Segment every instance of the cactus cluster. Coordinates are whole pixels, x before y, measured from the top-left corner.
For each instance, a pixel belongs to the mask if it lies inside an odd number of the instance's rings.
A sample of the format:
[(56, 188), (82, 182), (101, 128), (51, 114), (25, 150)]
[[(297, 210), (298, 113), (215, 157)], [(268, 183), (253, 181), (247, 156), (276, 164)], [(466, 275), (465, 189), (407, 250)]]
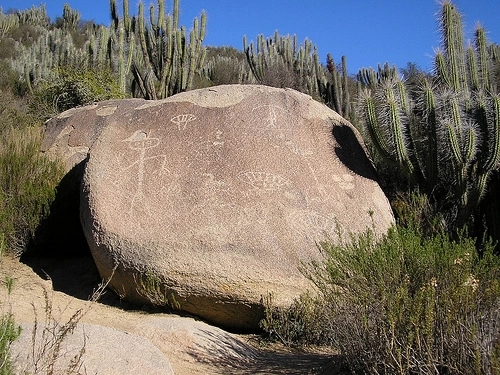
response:
[(32, 86), (44, 80), (49, 81), (57, 77), (57, 68), (66, 65), (76, 65), (84, 59), (85, 52), (74, 46), (71, 35), (66, 33), (61, 29), (52, 29), (45, 32), (29, 47), (19, 45), (17, 53), (18, 57), (13, 62), (13, 67), (23, 75), (30, 91), (32, 91)]
[(299, 46), (297, 40), (297, 36), (282, 36), (276, 31), (274, 37), (266, 38), (263, 34), (258, 35), (256, 44), (252, 41), (248, 46), (246, 36), (243, 40), (243, 45), (248, 64), (255, 79), (258, 83), (284, 87), (287, 86), (309, 94), (313, 96), (317, 95), (318, 90), (316, 78), (319, 65), (318, 59), (317, 48), (311, 41), (307, 39)]
[(319, 94), (327, 106), (331, 108), (348, 120), (353, 121), (355, 112), (354, 109), (354, 102), (351, 98), (349, 86), (350, 83), (347, 68), (346, 57), (342, 55), (341, 62), (341, 69), (337, 68), (330, 53), (327, 56), (327, 72), (323, 69), (317, 69), (317, 78)]
[(2, 10), (2, 7), (0, 7), (0, 39), (4, 38), (7, 33), (12, 29), (19, 26), (19, 17), (15, 14), (4, 14)]
[(16, 14), (18, 17), (20, 24), (25, 24), (33, 26), (40, 26), (45, 28), (49, 25), (50, 19), (47, 14), (45, 5), (42, 4), (38, 7), (34, 5), (28, 9), (18, 11)]
[(350, 89), (347, 68), (346, 57), (342, 56), (342, 65), (340, 69), (336, 67), (332, 57), (328, 54), (326, 67), (321, 65), (316, 46), (309, 40), (305, 40), (299, 47), (296, 35), (283, 37), (276, 31), (274, 37), (267, 38), (263, 35), (259, 35), (256, 43), (252, 42), (248, 45), (246, 37), (244, 37), (243, 44), (248, 64), (256, 82), (279, 87), (290, 87), (310, 95), (315, 98), (320, 99), (328, 106), (336, 111), (347, 119), (351, 119), (354, 115), (353, 102), (349, 91), (355, 91), (355, 87)]
[(460, 14), (450, 1), (443, 1), (440, 22), (443, 33), (443, 45), (435, 57), (435, 72), (432, 78), (426, 79), (416, 91), (409, 94), (407, 86), (398, 75), (395, 67), (379, 67), (378, 72), (368, 68), (360, 71), (358, 77), (363, 87), (360, 93), (359, 105), (360, 113), (374, 147), (383, 159), (397, 166), (407, 177), (409, 182), (433, 197), (443, 210), (447, 211), (454, 226), (465, 225), (487, 190), (487, 182), (492, 172), (499, 167), (500, 159), (500, 100), (492, 73), (492, 68), (495, 57), (487, 43), (483, 29), (479, 26), (476, 31), (474, 45), (465, 48)]
[(77, 30), (79, 22), (80, 22), (81, 14), (76, 10), (72, 9), (69, 5), (70, 4), (65, 3), (63, 7), (63, 19), (62, 17), (63, 25), (63, 29), (68, 31), (72, 31)]
[[(67, 64), (84, 68), (109, 69), (115, 73), (122, 91), (142, 96), (148, 99), (163, 98), (188, 89), (192, 86), (194, 77), (201, 69), (206, 51), (203, 43), (206, 27), (206, 14), (202, 13), (201, 20), (195, 19), (192, 29), (188, 32), (184, 26), (179, 27), (179, 0), (174, 0), (172, 14), (167, 14), (164, 0), (158, 0), (157, 7), (150, 5), (148, 18), (144, 14), (144, 4), (140, 1), (138, 9), (138, 16), (130, 17), (128, 0), (123, 0), (123, 15), (119, 14), (116, 0), (110, 0), (110, 6), (112, 23), (110, 27), (94, 25), (86, 30), (86, 41), (83, 48), (77, 48), (73, 45), (71, 33), (66, 32), (77, 29), (81, 14), (64, 4), (61, 29), (40, 29), (41, 35), (38, 41), (29, 47), (19, 47), (14, 68), (24, 75), (28, 84), (45, 79), (50, 81), (57, 73), (57, 67)], [(15, 18), (21, 23), (28, 23), (32, 25), (42, 25), (49, 20), (43, 6), (18, 12)], [(0, 32), (6, 32), (9, 24), (7, 16), (2, 14), (0, 21)]]
[(185, 26), (179, 27), (179, 0), (174, 0), (172, 15), (165, 13), (164, 0), (158, 0), (158, 17), (155, 16), (155, 8), (151, 5), (149, 15), (149, 26), (144, 15), (144, 6), (142, 2), (139, 3), (139, 13), (137, 23), (139, 40), (144, 60), (144, 67), (140, 66), (134, 62), (133, 71), (135, 80), (146, 98), (150, 99), (163, 98), (188, 89), (192, 86), (194, 76), (202, 67), (206, 51), (202, 45), (206, 30), (206, 12), (201, 13), (201, 21), (195, 18), (193, 23), (193, 27), (188, 35)]

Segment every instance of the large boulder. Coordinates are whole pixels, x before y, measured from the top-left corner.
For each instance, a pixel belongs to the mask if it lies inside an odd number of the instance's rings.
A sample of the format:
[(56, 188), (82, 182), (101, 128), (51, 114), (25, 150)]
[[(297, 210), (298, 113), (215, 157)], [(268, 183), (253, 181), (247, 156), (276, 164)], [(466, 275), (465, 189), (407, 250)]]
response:
[[(293, 90), (249, 85), (232, 85), (215, 87), (182, 93), (161, 101), (138, 102), (125, 100), (109, 101), (95, 106), (91, 111), (100, 112), (105, 106), (110, 114), (99, 117), (104, 123), (96, 140), (90, 148), (84, 175), (81, 200), (81, 222), (92, 254), (102, 278), (111, 278), (110, 286), (124, 299), (142, 303), (165, 303), (224, 327), (234, 329), (255, 329), (263, 315), (263, 299), (271, 293), (275, 304), (284, 306), (312, 285), (299, 271), (300, 261), (308, 262), (321, 256), (316, 244), (328, 236), (335, 240), (338, 233), (359, 232), (371, 227), (384, 233), (394, 221), (390, 205), (377, 183), (375, 173), (360, 143), (361, 139), (355, 128), (336, 113), (308, 96)], [(87, 110), (77, 112), (72, 116), (90, 115)]]
[(119, 109), (114, 102), (107, 106), (104, 102), (68, 110), (52, 118), (44, 124), (44, 141), (42, 145), (42, 152), (51, 157), (61, 159), (66, 173), (58, 185), (55, 199), (51, 206), (50, 215), (43, 221), (38, 229), (31, 249), (42, 250), (44, 254), (61, 255), (75, 255), (88, 253), (88, 247), (80, 223), (79, 211), (80, 203), (80, 188), (86, 159), (89, 150), (106, 124), (106, 117), (110, 115), (115, 111), (125, 111), (124, 106), (134, 108), (147, 102), (143, 99), (131, 99), (120, 103)]

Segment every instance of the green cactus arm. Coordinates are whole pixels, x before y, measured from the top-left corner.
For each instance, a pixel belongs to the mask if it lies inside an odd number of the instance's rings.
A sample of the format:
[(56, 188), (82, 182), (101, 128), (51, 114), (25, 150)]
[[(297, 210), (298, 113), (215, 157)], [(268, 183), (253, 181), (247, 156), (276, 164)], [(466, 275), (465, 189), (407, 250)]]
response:
[(397, 102), (394, 93), (393, 88), (388, 87), (384, 89), (385, 97), (385, 103), (387, 106), (387, 118), (388, 124), (394, 143), (394, 155), (398, 164), (404, 167), (409, 177), (412, 176), (414, 172), (414, 167), (409, 158), (403, 134), (403, 121), (401, 117), (400, 106), (401, 104)]
[(466, 77), (463, 44), (463, 35), (461, 17), (455, 7), (451, 2), (446, 0), (443, 4), (441, 12), (440, 24), (443, 31), (443, 41), (446, 54), (447, 69), (449, 73), (451, 86), (456, 93), (466, 88)]
[(460, 149), (459, 142), (455, 126), (451, 123), (447, 123), (445, 126), (449, 148), (451, 152), (452, 159), (455, 165), (463, 165), (464, 163)]
[(125, 70), (126, 68), (124, 58), (125, 31), (123, 26), (121, 24), (118, 29), (118, 39), (119, 37), (118, 46), (119, 50), (118, 55), (118, 83), (123, 93), (126, 89)]
[(152, 70), (152, 64), (150, 58), (150, 54), (147, 43), (146, 39), (146, 35), (147, 31), (144, 21), (144, 5), (142, 1), (140, 1), (138, 11), (138, 27), (139, 39), (144, 59), (146, 70)]
[[(164, 0), (157, 0), (158, 6), (158, 18), (156, 24), (159, 29), (164, 27), (164, 19), (166, 10), (165, 9), (165, 4)], [(161, 31), (162, 30), (158, 30), (158, 35), (160, 35)]]
[(476, 61), (476, 56), (474, 48), (470, 45), (469, 46), (466, 51), (467, 63), (468, 75), (470, 78), (470, 86), (473, 91), (478, 90), (480, 86), (479, 84), (479, 80), (478, 69)]
[(481, 87), (487, 91), (491, 91), (490, 68), (489, 64), (490, 64), (486, 35), (485, 31), (479, 24), (475, 32), (475, 47), (477, 52), (479, 65), (479, 73), (481, 77)]
[(179, 28), (179, 0), (174, 0), (173, 5), (173, 29), (175, 30)]
[(341, 56), (342, 72), (342, 88), (341, 92), (343, 105), (343, 117), (349, 119), (351, 115), (352, 110), (351, 109), (351, 102), (349, 90), (348, 85), (348, 79), (347, 60), (345, 55)]
[(362, 112), (364, 120), (365, 125), (374, 146), (382, 157), (385, 159), (391, 160), (391, 154), (389, 150), (377, 117), (376, 105), (373, 97), (371, 91), (364, 89), (361, 93), (360, 97), (360, 101), (362, 108)]
[(489, 142), (488, 149), (489, 147), (489, 156), (486, 161), (482, 169), (484, 172), (489, 174), (494, 168), (498, 167), (500, 160), (500, 98), (499, 94), (495, 94), (492, 98), (492, 106), (491, 123), (488, 128)]
[(435, 74), (440, 82), (445, 86), (450, 87), (451, 83), (446, 64), (445, 58), (443, 52), (439, 49), (436, 53), (435, 57), (434, 66)]
[(110, 0), (110, 14), (112, 21), (112, 26), (110, 26), (114, 29), (117, 27), (119, 20), (118, 10), (116, 0)]
[(427, 137), (427, 148), (426, 152), (427, 160), (425, 168), (426, 171), (425, 176), (427, 182), (428, 190), (433, 189), (437, 182), (438, 178), (438, 157), (437, 132), (436, 101), (435, 94), (429, 81), (425, 80), (422, 92), (424, 97), (423, 106), (423, 121), (426, 127), (425, 133)]

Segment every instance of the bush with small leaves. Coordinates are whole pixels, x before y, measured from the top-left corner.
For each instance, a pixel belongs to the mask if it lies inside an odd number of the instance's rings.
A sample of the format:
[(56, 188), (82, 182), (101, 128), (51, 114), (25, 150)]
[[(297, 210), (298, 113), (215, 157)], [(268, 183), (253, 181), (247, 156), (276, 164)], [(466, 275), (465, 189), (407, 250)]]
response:
[[(478, 254), (474, 240), (463, 236), (456, 243), (443, 234), (425, 238), (417, 228), (411, 228), (393, 227), (384, 238), (377, 239), (371, 230), (340, 243), (322, 242), (320, 248), (324, 254), (324, 261), (304, 265), (304, 273), (319, 289), (318, 301), (323, 306), (316, 318), (322, 322), (316, 325), (341, 352), (354, 374), (499, 374), (500, 328), (500, 258), (492, 254), (491, 244), (486, 244), (482, 252)], [(311, 316), (295, 320), (310, 321)]]

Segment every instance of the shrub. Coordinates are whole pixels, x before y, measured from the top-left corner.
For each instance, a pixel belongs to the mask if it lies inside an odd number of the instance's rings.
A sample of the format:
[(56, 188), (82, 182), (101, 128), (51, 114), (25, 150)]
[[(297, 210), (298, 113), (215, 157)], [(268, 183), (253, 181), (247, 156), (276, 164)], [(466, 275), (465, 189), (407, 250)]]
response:
[(46, 156), (40, 153), (42, 138), (39, 128), (35, 126), (16, 128), (10, 126), (1, 128), (0, 137), (0, 232), (5, 235), (8, 249), (16, 255), (20, 255), (27, 250), (27, 246), (42, 218), (48, 214), (50, 206), (55, 197), (55, 187), (62, 177), (63, 173), (62, 163), (51, 160)]
[(304, 309), (300, 301), (296, 301), (295, 311), (300, 311), (294, 321), (304, 322), (319, 321), (308, 326), (318, 330), (307, 335), (315, 343), (332, 344), (339, 349), (353, 373), (386, 374), (500, 374), (500, 259), (492, 253), (492, 246), (487, 244), (480, 255), (476, 249), (474, 240), (461, 236), (456, 243), (443, 234), (425, 238), (416, 228), (393, 227), (383, 238), (377, 240), (371, 230), (335, 245), (326, 241), (319, 245), (325, 256), (324, 261), (304, 265), (303, 272), (318, 288), (317, 304), (323, 305), (320, 309)]
[(42, 83), (36, 88), (31, 106), (33, 112), (38, 114), (43, 121), (64, 111), (78, 106), (90, 104), (94, 102), (117, 98), (124, 98), (125, 94), (121, 90), (116, 81), (111, 71), (104, 69), (79, 69), (68, 66), (58, 70), (58, 78), (53, 82), (46, 82)]
[[(12, 366), (10, 356), (10, 349), (11, 343), (17, 339), (21, 331), (20, 327), (15, 324), (12, 313), (11, 314), (10, 310), (4, 311), (5, 305), (0, 303), (1, 308), (0, 313), (0, 375), (5, 375), (12, 374)], [(7, 290), (7, 294), (10, 295), (12, 289), (13, 279), (5, 277), (5, 285)], [(0, 232), (0, 262), (5, 249), (4, 237)]]

